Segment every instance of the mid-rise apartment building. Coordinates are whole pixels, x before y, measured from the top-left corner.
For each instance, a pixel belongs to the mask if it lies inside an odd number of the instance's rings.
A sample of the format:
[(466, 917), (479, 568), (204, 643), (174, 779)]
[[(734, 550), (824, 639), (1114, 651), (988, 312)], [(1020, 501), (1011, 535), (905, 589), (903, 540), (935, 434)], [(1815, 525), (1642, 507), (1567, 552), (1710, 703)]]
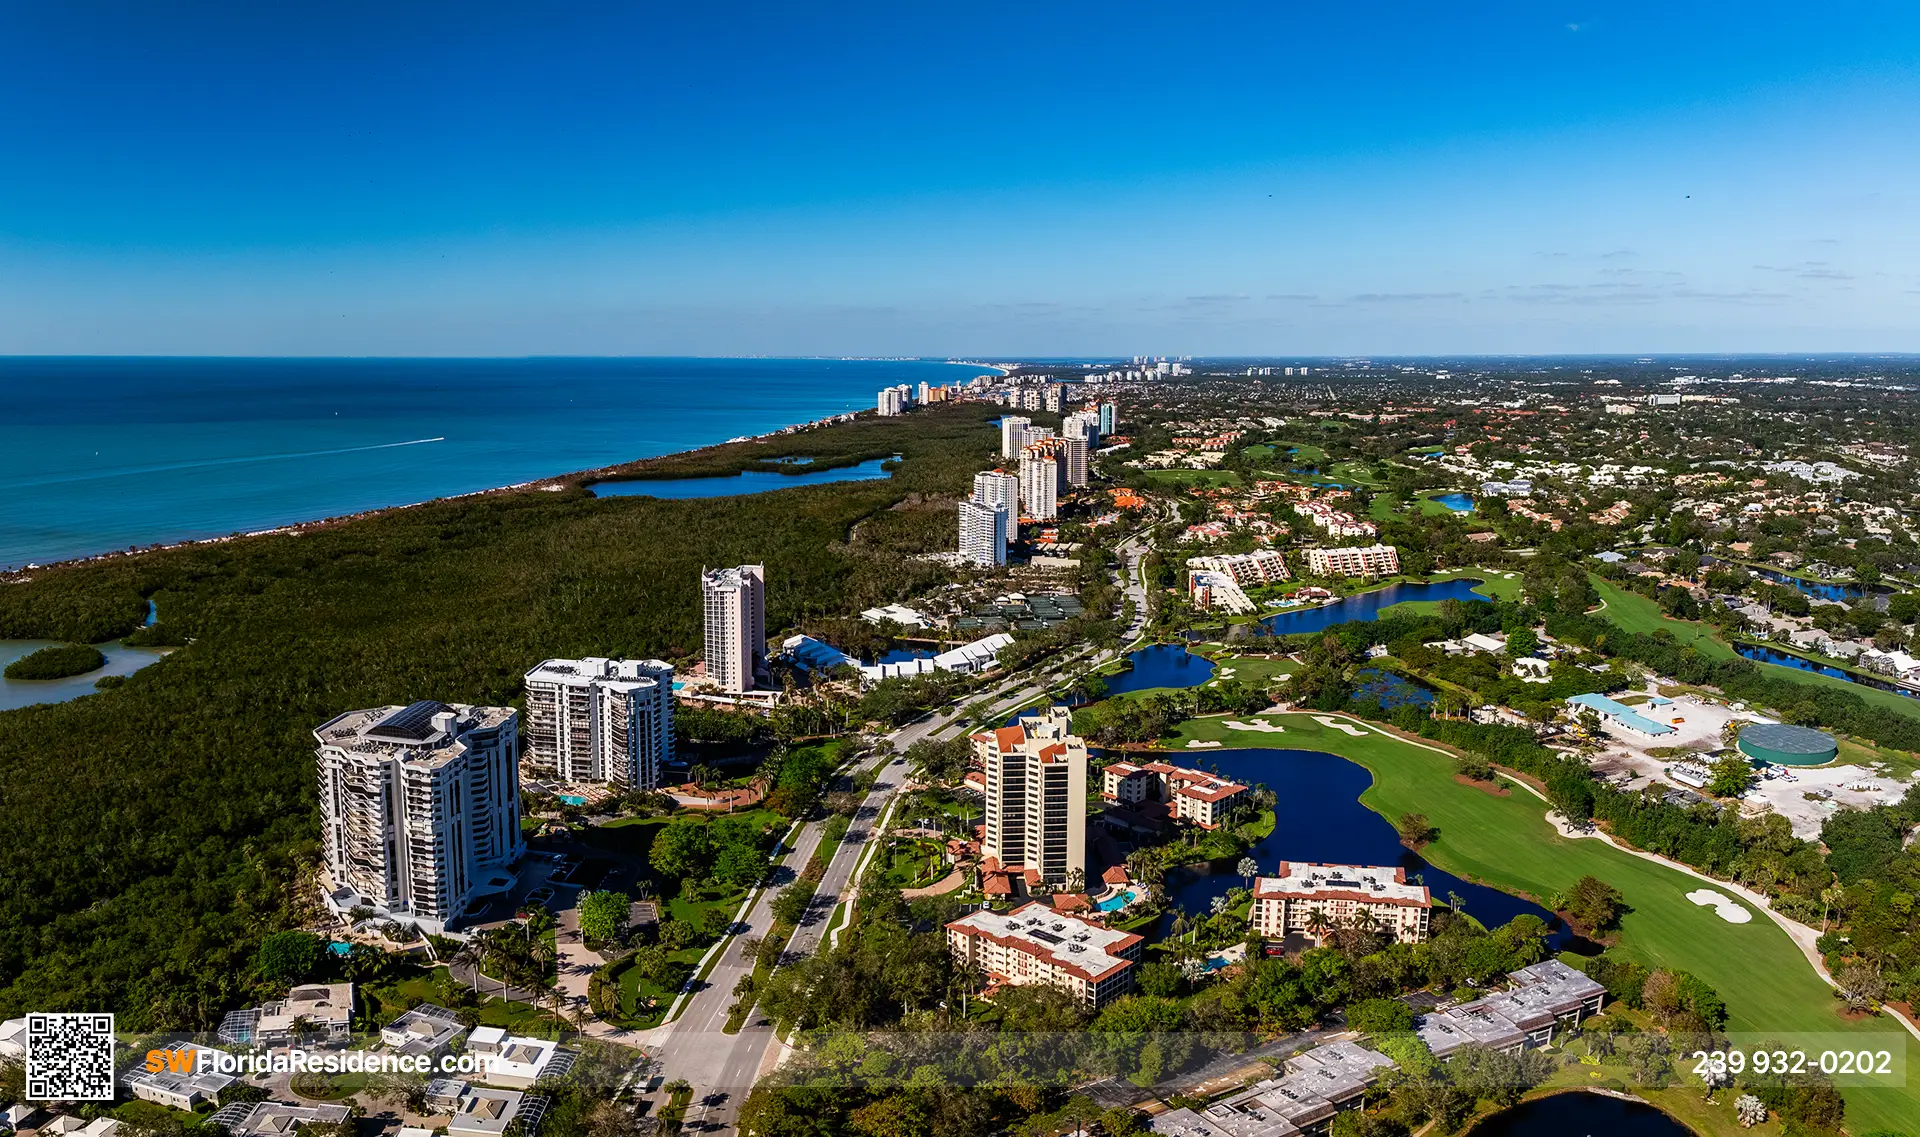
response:
[(1017, 538), (1021, 503), (1020, 496), (1020, 479), (1015, 475), (999, 469), (975, 473), (972, 500), (979, 503), (1004, 510), (1008, 517), (1005, 536), (1006, 544), (1011, 545)]
[(958, 552), (971, 564), (990, 567), (1004, 565), (1006, 561), (1008, 514), (1003, 507), (970, 500), (960, 502), (958, 508)]
[(1276, 584), (1292, 579), (1284, 558), (1279, 552), (1269, 549), (1260, 549), (1249, 553), (1196, 556), (1188, 559), (1188, 568), (1211, 570), (1226, 574), (1236, 584), (1242, 587)]
[(1249, 922), (1261, 935), (1276, 939), (1299, 933), (1320, 940), (1334, 927), (1345, 926), (1363, 913), (1375, 928), (1406, 944), (1425, 941), (1429, 932), (1432, 903), (1428, 888), (1408, 883), (1404, 868), (1280, 862), (1276, 875), (1256, 879)]
[(513, 883), (512, 867), (526, 851), (520, 828), (519, 715), (514, 709), (426, 701), (347, 712), (316, 729), (319, 799), (326, 870), (326, 901), (336, 913), (362, 906), (437, 933), (457, 921), (477, 897), (506, 891)]
[(673, 756), (673, 665), (659, 660), (616, 660), (591, 656), (581, 660), (549, 659), (526, 673), (527, 712), (523, 746), (529, 770), (569, 783), (606, 783), (629, 789), (652, 790), (659, 786), (660, 772)]
[(1324, 577), (1377, 577), (1399, 573), (1398, 550), (1382, 543), (1369, 546), (1354, 547), (1310, 548), (1306, 550), (1309, 568), (1314, 575)]
[(766, 673), (765, 586), (765, 567), (758, 564), (708, 570), (702, 572), (704, 618), (705, 674), (722, 692), (741, 693), (753, 690), (759, 677)]
[(1231, 812), (1248, 799), (1252, 792), (1251, 787), (1199, 770), (1158, 762), (1139, 764), (1116, 762), (1106, 767), (1103, 773), (1102, 798), (1124, 805), (1136, 806), (1149, 801), (1167, 805), (1173, 815), (1208, 829), (1217, 828)]
[(1065, 915), (1044, 904), (1033, 901), (1003, 915), (985, 909), (946, 924), (950, 953), (959, 965), (977, 967), (994, 983), (1017, 986), (1035, 984), (1053, 986), (1065, 991), (1091, 1010), (1133, 990), (1135, 965), (1140, 959), (1145, 938)]
[(1070, 711), (1055, 706), (1039, 716), (1022, 717), (1016, 724), (972, 736), (974, 755), (983, 768), (986, 783), (982, 859), (995, 858), (1001, 871), (1021, 873), (1029, 881), (1060, 888), (1076, 873), (1084, 880), (1086, 865), (1086, 806), (1088, 754), (1084, 741), (1070, 733)]

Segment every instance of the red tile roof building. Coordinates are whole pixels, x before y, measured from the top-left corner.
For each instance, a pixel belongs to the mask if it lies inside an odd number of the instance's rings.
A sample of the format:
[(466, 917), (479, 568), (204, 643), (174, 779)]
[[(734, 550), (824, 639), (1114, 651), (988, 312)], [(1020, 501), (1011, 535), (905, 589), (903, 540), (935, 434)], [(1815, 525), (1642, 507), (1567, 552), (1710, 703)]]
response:
[(1296, 933), (1324, 938), (1324, 929), (1347, 925), (1363, 913), (1375, 927), (1403, 943), (1420, 943), (1428, 938), (1432, 901), (1427, 888), (1408, 883), (1403, 868), (1371, 867), (1280, 862), (1277, 876), (1262, 876), (1255, 881), (1250, 921), (1259, 934), (1277, 939)]
[(1077, 872), (1083, 883), (1086, 865), (1086, 808), (1088, 755), (1084, 741), (1070, 734), (1070, 712), (1057, 706), (1039, 716), (1023, 718), (1015, 725), (975, 734), (971, 738), (975, 759), (985, 773), (985, 823), (981, 846), (982, 857), (995, 859), (1000, 869), (1021, 874), (1029, 886), (1064, 887)]
[(1246, 800), (1251, 791), (1250, 787), (1201, 771), (1160, 762), (1141, 764), (1118, 762), (1103, 770), (1102, 798), (1131, 807), (1150, 801), (1168, 804), (1174, 815), (1207, 829), (1217, 828), (1228, 814)]
[(1003, 915), (989, 911), (977, 911), (946, 925), (950, 951), (959, 965), (978, 967), (993, 985), (1045, 984), (1065, 990), (1088, 1008), (1096, 1008), (1134, 989), (1134, 967), (1141, 957), (1144, 937), (1114, 930), (1059, 912), (1044, 904), (1032, 902)]

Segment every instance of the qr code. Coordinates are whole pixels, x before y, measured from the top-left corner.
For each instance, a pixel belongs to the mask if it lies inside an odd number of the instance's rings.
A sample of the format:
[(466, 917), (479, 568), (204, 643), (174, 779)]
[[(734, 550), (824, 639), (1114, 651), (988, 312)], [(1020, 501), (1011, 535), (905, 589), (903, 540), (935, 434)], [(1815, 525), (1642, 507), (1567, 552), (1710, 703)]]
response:
[(28, 1015), (26, 1098), (39, 1101), (111, 1101), (114, 1097), (114, 1018), (113, 1014), (73, 1013), (36, 1013)]

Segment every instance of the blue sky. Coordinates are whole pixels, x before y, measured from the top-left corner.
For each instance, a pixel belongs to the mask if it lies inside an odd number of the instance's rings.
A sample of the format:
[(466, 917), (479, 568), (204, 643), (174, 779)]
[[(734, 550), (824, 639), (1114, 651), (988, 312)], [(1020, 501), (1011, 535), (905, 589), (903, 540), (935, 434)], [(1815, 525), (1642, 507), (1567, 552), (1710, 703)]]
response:
[(228, 3), (36, 1), (0, 6), (0, 352), (223, 354), (1293, 354), (1427, 352), (1920, 350), (1920, 5), (1897, 3), (1086, 4)]

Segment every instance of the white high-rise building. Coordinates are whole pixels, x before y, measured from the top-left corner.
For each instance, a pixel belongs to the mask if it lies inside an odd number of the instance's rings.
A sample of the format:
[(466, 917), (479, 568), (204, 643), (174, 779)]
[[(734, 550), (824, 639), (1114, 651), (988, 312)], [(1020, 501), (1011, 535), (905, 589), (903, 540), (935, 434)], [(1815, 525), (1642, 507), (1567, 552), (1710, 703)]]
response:
[(905, 385), (896, 386), (882, 389), (877, 394), (877, 412), (884, 417), (890, 417), (902, 414), (912, 403), (911, 389)]
[(1049, 384), (1044, 388), (1043, 397), (1043, 405), (1045, 410), (1054, 413), (1058, 413), (1062, 411), (1063, 388), (1060, 384)]
[(958, 552), (971, 563), (984, 566), (1004, 566), (1006, 558), (1008, 515), (1003, 506), (968, 499), (958, 504)]
[(1056, 706), (1039, 716), (1019, 719), (1015, 725), (973, 735), (970, 741), (986, 775), (982, 858), (997, 858), (1000, 871), (1016, 872), (1054, 887), (1063, 886), (1077, 869), (1084, 888), (1088, 752), (1083, 740), (1071, 734), (1069, 709)]
[(705, 624), (705, 650), (706, 676), (724, 692), (739, 693), (754, 690), (757, 676), (765, 672), (765, 574), (763, 565), (744, 565), (736, 567), (702, 571), (702, 587)]
[(1060, 488), (1063, 444), (1056, 439), (1043, 439), (1023, 447), (1020, 465), (1020, 492), (1024, 516), (1037, 520), (1052, 520), (1058, 516), (1058, 496)]
[(590, 657), (579, 660), (547, 660), (526, 674), (527, 709), (524, 746), (528, 767), (544, 776), (571, 783), (609, 783), (626, 789), (651, 790), (658, 788), (662, 767), (673, 757), (673, 666), (661, 660), (618, 660)]
[(1002, 436), (1001, 449), (1001, 456), (1008, 459), (1017, 458), (1026, 443), (1025, 431), (1031, 424), (1031, 420), (1023, 416), (1003, 416), (1000, 423)]
[(918, 383), (916, 390), (916, 402), (921, 405), (927, 404), (930, 400), (930, 394), (932, 390), (932, 386), (926, 381), (922, 381)]
[(1007, 515), (1005, 543), (1010, 546), (1017, 538), (1021, 504), (1019, 477), (1000, 470), (979, 472), (975, 475), (972, 499), (976, 502), (1004, 510)]
[(519, 715), (514, 709), (421, 700), (405, 706), (390, 706), (346, 712), (316, 729), (319, 801), (325, 866), (324, 900), (338, 914), (362, 905), (390, 918), (440, 933), (458, 921), (478, 897), (507, 892), (514, 883), (512, 867), (524, 854), (519, 797)]
[(1099, 432), (1103, 438), (1115, 434), (1117, 425), (1117, 405), (1112, 402), (1104, 402), (1099, 405)]
[(1100, 434), (1100, 415), (1098, 410), (1089, 408), (1066, 416), (1062, 423), (1061, 436), (1071, 438), (1082, 438), (1092, 446), (1098, 442)]

